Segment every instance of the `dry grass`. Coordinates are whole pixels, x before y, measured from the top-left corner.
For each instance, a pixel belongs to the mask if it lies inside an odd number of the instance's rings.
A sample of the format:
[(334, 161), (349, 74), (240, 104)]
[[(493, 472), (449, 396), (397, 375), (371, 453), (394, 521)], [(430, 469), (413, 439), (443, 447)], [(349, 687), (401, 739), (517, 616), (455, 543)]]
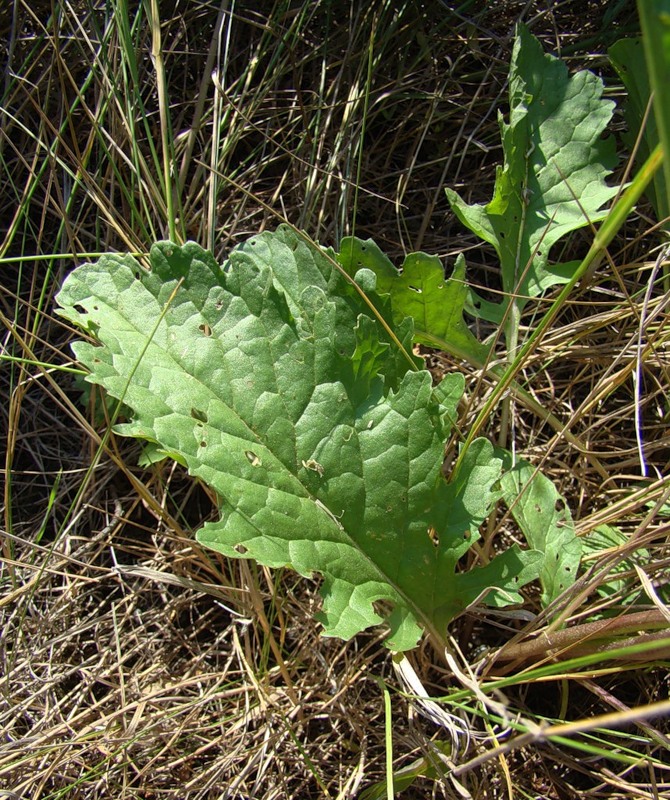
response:
[[(537, 655), (483, 704), (425, 645), (410, 658), (426, 689), (474, 735), (468, 749), (446, 755), (450, 735), (401, 692), (402, 684), (377, 632), (346, 643), (321, 638), (312, 617), (319, 604), (314, 586), (290, 573), (272, 573), (245, 562), (231, 563), (197, 547), (192, 531), (215, 513), (214, 500), (173, 465), (137, 466), (138, 447), (107, 433), (99, 397), (82, 407), (68, 346), (72, 333), (52, 316), (53, 295), (72, 266), (106, 249), (143, 251), (152, 240), (174, 233), (199, 240), (221, 257), (237, 242), (285, 218), (326, 245), (349, 233), (373, 237), (393, 259), (420, 248), (449, 258), (465, 250), (473, 282), (495, 290), (497, 278), (489, 252), (467, 236), (448, 213), (443, 186), (453, 186), (473, 200), (488, 200), (500, 148), (495, 112), (503, 104), (513, 25), (523, 17), (550, 48), (559, 44), (572, 63), (607, 72), (603, 49), (635, 23), (624, 4), (504, 2), (487, 11), (465, 2), (457, 14), (439, 2), (356, 4), (231, 4), (177, 3), (160, 28), (166, 95), (155, 78), (151, 27), (135, 2), (126, 27), (121, 3), (16, 1), (0, 9), (0, 45), (6, 62), (0, 112), (0, 261), (2, 268), (2, 419), (5, 450), (1, 588), (0, 787), (11, 798), (263, 798), (354, 798), (384, 778), (389, 743), (383, 683), (390, 688), (394, 769), (413, 767), (418, 779), (401, 797), (548, 798), (660, 798), (669, 790), (667, 708), (640, 710), (668, 697), (667, 651), (636, 661), (633, 642), (620, 661), (563, 662), (542, 676)], [(563, 604), (570, 622), (584, 622), (605, 608), (649, 608), (632, 556), (662, 595), (668, 569), (668, 297), (660, 276), (646, 297), (657, 242), (644, 206), (623, 232), (591, 285), (579, 291), (525, 369), (529, 388), (589, 447), (589, 459), (526, 413), (516, 414), (514, 446), (545, 469), (566, 496), (583, 535), (604, 521), (622, 528), (628, 540), (585, 559), (586, 574)], [(453, 625), (465, 674), (481, 643), (495, 647), (545, 625), (532, 593), (518, 618), (474, 612)], [(433, 370), (465, 369), (471, 392), (462, 425), (472, 419), (489, 390), (474, 369), (432, 353)], [(172, 193), (166, 190), (161, 150), (164, 133), (176, 165)], [(643, 422), (648, 478), (641, 479), (635, 417)], [(593, 723), (554, 730), (560, 719)], [(570, 243), (576, 255), (584, 251), (587, 234)], [(618, 567), (622, 585), (603, 595)], [(640, 362), (642, 391), (635, 395), (633, 375)], [(169, 108), (171, 131), (160, 117)]]

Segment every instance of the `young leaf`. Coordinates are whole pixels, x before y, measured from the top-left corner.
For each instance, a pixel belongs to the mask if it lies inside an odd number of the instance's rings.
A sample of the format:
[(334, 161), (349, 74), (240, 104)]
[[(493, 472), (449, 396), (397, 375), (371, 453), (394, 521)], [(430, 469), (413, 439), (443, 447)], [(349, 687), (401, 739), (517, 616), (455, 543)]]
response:
[[(469, 205), (454, 191), (446, 189), (451, 207), (463, 224), (495, 248), (501, 263), (502, 287), (508, 298), (515, 296), (518, 307), (522, 308), (528, 298), (541, 294), (554, 284), (567, 282), (579, 262), (550, 265), (549, 258), (551, 247), (568, 233), (605, 217), (603, 207), (617, 191), (616, 187), (607, 187), (605, 180), (617, 162), (613, 138), (603, 139), (602, 134), (611, 117), (614, 103), (602, 99), (603, 82), (590, 71), (581, 71), (570, 77), (563, 61), (543, 53), (540, 43), (520, 25), (512, 56), (510, 75), (510, 112), (508, 124), (500, 117), (504, 162), (497, 170), (493, 199), (486, 205)], [(495, 322), (501, 315), (481, 302), (480, 316)]]
[[(543, 561), (540, 573), (540, 581), (542, 588), (542, 602), (545, 607), (575, 581), (582, 554), (582, 542), (575, 532), (571, 514), (565, 502), (551, 481), (528, 462), (519, 459), (514, 467), (505, 472), (501, 481), (503, 499), (511, 511), (529, 546), (543, 554)], [(505, 454), (504, 460), (509, 460), (509, 454)]]
[(378, 293), (390, 295), (394, 321), (399, 325), (407, 316), (414, 319), (414, 337), (417, 342), (437, 349), (444, 350), (480, 366), (487, 362), (490, 348), (480, 343), (468, 327), (463, 318), (464, 308), (468, 295), (468, 287), (465, 281), (465, 259), (461, 256), (457, 259), (450, 279), (445, 279), (443, 266), (439, 258), (420, 252), (411, 253), (405, 259), (401, 269), (397, 270), (372, 239), (363, 241), (355, 237), (344, 237), (337, 258), (348, 274), (353, 275), (362, 268), (367, 268), (376, 274)]
[[(71, 273), (57, 298), (65, 318), (95, 335), (99, 345), (80, 342), (73, 347), (78, 358), (91, 372), (89, 379), (124, 401), (134, 416), (118, 432), (153, 442), (213, 488), (221, 499), (220, 520), (203, 525), (197, 540), (228, 556), (251, 558), (271, 567), (290, 566), (304, 576), (321, 573), (325, 634), (347, 638), (386, 619), (390, 628), (389, 645), (402, 651), (415, 645), (422, 625), (442, 644), (450, 617), (490, 587), (512, 589), (537, 576), (537, 554), (509, 550), (494, 576), (496, 561), (466, 577), (456, 573), (456, 561), (477, 537), (477, 527), (490, 511), (501, 466), (487, 440), (475, 441), (455, 486), (448, 486), (441, 475), (443, 448), (463, 383), (462, 375), (450, 375), (433, 391), (429, 372), (415, 371), (361, 297), (342, 276), (324, 251), (311, 246), (286, 226), (273, 233), (265, 233), (234, 249), (223, 268), (194, 242), (181, 247), (165, 242), (152, 246), (149, 273), (132, 258), (108, 255)], [(408, 320), (400, 339), (411, 343), (412, 329)], [(372, 290), (372, 275), (364, 270), (357, 275)]]

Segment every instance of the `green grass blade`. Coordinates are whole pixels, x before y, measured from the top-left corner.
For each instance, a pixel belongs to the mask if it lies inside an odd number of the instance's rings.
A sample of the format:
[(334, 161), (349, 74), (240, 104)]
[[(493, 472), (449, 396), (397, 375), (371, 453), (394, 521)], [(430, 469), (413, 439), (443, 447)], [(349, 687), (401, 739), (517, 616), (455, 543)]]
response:
[[(667, 101), (667, 88), (670, 83), (670, 0), (638, 0), (638, 8), (643, 35), (643, 43), (649, 76), (649, 80), (653, 95), (654, 108), (660, 143), (665, 153), (669, 152), (670, 142), (670, 106)], [(665, 178), (666, 191), (670, 192), (670, 162), (666, 158), (663, 166)]]

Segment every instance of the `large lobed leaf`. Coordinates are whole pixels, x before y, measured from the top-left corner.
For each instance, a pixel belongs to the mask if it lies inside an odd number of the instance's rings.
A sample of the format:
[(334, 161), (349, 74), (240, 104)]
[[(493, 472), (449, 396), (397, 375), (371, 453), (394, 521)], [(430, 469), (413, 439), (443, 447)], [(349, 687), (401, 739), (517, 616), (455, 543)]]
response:
[[(284, 226), (276, 232), (263, 234), (234, 249), (223, 268), (197, 244), (158, 243), (151, 248), (149, 272), (128, 256), (108, 255), (71, 273), (57, 298), (65, 317), (94, 336), (98, 343), (79, 342), (73, 346), (77, 357), (90, 371), (89, 379), (123, 402), (133, 416), (117, 430), (151, 442), (217, 491), (221, 500), (219, 521), (205, 524), (196, 536), (200, 542), (228, 556), (253, 558), (270, 567), (290, 566), (302, 575), (322, 574), (324, 633), (347, 638), (386, 619), (390, 628), (389, 645), (400, 650), (415, 646), (422, 625), (443, 643), (450, 618), (483, 593), (496, 602), (495, 588), (514, 596), (514, 590), (538, 575), (538, 555), (512, 548), (485, 567), (460, 576), (455, 563), (478, 537), (477, 530), (496, 498), (501, 465), (488, 441), (479, 439), (471, 446), (457, 484), (446, 484), (442, 476), (443, 447), (463, 388), (462, 375), (450, 375), (433, 389), (429, 372), (417, 371), (359, 295), (334, 267), (332, 258)], [(384, 300), (374, 296), (374, 275), (364, 270), (356, 276), (373, 297), (382, 317), (388, 315)], [(410, 319), (395, 330), (410, 353), (412, 329)]]
[[(495, 248), (501, 264), (503, 290), (508, 298), (514, 295), (520, 308), (527, 298), (537, 296), (553, 285), (569, 280), (578, 262), (551, 265), (549, 259), (551, 247), (567, 234), (590, 223), (603, 219), (607, 212), (603, 208), (618, 189), (607, 186), (605, 180), (616, 163), (615, 143), (611, 137), (603, 139), (602, 134), (612, 115), (614, 103), (602, 99), (603, 83), (596, 75), (588, 71), (580, 71), (570, 77), (564, 62), (543, 52), (541, 45), (524, 26), (519, 26), (512, 57), (509, 92), (510, 104), (509, 123), (500, 118), (504, 163), (497, 170), (493, 199), (488, 203), (468, 205), (456, 192), (447, 189), (447, 196), (453, 210), (462, 223)], [(500, 322), (501, 312), (478, 300), (480, 317)]]

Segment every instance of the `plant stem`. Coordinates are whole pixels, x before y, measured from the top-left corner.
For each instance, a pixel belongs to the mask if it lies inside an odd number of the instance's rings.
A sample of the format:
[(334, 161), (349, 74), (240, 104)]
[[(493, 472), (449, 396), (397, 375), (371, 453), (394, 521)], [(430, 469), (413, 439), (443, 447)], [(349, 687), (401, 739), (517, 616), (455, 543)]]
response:
[[(542, 658), (561, 656), (574, 657), (599, 652), (603, 652), (603, 660), (606, 660), (608, 651), (631, 645), (642, 644), (658, 640), (662, 655), (646, 650), (639, 654), (645, 661), (659, 657), (667, 657), (670, 647), (668, 640), (668, 620), (658, 609), (628, 614), (616, 618), (581, 624), (570, 628), (541, 633), (534, 639), (505, 645), (493, 656), (493, 663), (504, 662), (504, 666), (495, 669), (496, 673), (503, 675), (522, 664)], [(636, 654), (630, 654), (625, 657), (630, 660), (636, 660)], [(635, 634), (624, 640), (618, 637)]]

